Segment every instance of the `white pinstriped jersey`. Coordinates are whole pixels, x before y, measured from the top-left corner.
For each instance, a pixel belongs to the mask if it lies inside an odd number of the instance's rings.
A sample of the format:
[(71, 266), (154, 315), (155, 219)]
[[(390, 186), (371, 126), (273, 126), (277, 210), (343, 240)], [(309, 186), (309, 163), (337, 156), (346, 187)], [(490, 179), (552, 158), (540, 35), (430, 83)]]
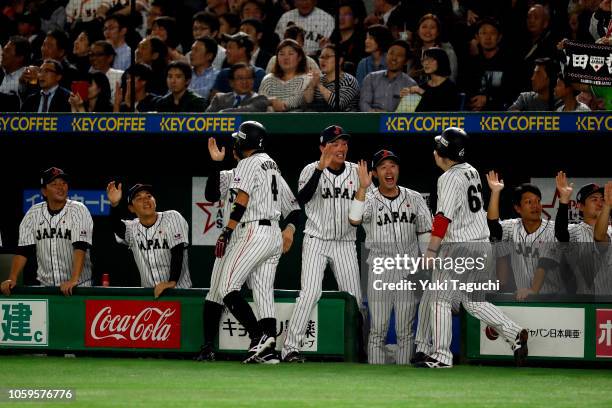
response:
[[(520, 218), (501, 221), (502, 231), (502, 242), (512, 243), (508, 246), (502, 244), (498, 252), (498, 256), (510, 255), (511, 264), (517, 288), (528, 288), (532, 286), (533, 278), (540, 258), (545, 257), (559, 262), (560, 255), (554, 231), (554, 221), (543, 220), (539, 228), (530, 234), (526, 231)], [(546, 271), (545, 281), (540, 291), (541, 294), (563, 292), (565, 286), (561, 280), (559, 268)]]
[[(26, 246), (35, 245), (38, 265), (37, 277), (41, 284), (47, 286), (58, 286), (63, 282), (68, 280), (72, 277), (73, 255), (73, 243), (82, 242), (92, 245), (93, 220), (85, 204), (68, 199), (63, 209), (57, 214), (53, 216), (49, 213), (46, 202), (39, 203), (31, 207), (24, 216), (19, 229), (19, 246)], [(79, 280), (79, 285), (91, 286), (91, 268), (90, 253), (89, 248), (86, 252), (84, 265)]]
[(432, 217), (429, 209), (420, 193), (398, 185), (399, 195), (392, 199), (383, 196), (378, 189), (366, 194), (362, 224), (366, 232), (366, 246), (377, 256), (383, 255), (406, 254), (410, 256), (417, 257), (419, 253), (417, 234), (430, 232), (432, 227)]
[(237, 166), (234, 170), (234, 177), (230, 186), (231, 190), (241, 190), (249, 195), (249, 201), (241, 222), (250, 222), (260, 220), (270, 220), (279, 221), (281, 214), (281, 202), (279, 195), (279, 186), (282, 177), (276, 163), (268, 154), (262, 152), (253, 154), (246, 158), (239, 161)]
[[(599, 251), (594, 241), (594, 228), (585, 222), (567, 225), (570, 238), (570, 243), (566, 252), (566, 259), (572, 270), (576, 278), (576, 294), (601, 294), (612, 295), (612, 270), (609, 268), (607, 256)], [(612, 238), (612, 227), (609, 226), (607, 232), (608, 238)]]
[[(337, 176), (326, 168), (323, 172), (313, 196), (305, 205), (305, 211), (307, 219), (304, 233), (320, 239), (328, 240), (356, 241), (356, 228), (349, 223), (348, 215), (351, 203), (359, 186), (359, 177), (357, 171), (357, 164), (346, 161), (344, 171)], [(313, 162), (305, 167), (300, 174), (298, 190), (302, 189), (313, 175), (318, 162)]]
[[(223, 223), (224, 227), (228, 223), (232, 205), (234, 200), (231, 189), (229, 188), (234, 178), (234, 173), (235, 169), (230, 170), (225, 170), (220, 172), (220, 196), (223, 201)], [(281, 203), (281, 213), (283, 217), (285, 217), (294, 210), (299, 210), (300, 207), (293, 193), (284, 178), (281, 176), (279, 180), (279, 188)]]
[(450, 168), (439, 177), (437, 185), (437, 195), (438, 199), (436, 214), (440, 213), (450, 220), (443, 242), (489, 242), (489, 232), (482, 197), (482, 186), (480, 176), (477, 170), (468, 163), (458, 163)]
[[(157, 213), (157, 220), (152, 226), (146, 227), (140, 223), (138, 218), (131, 220), (122, 220), (126, 226), (125, 239), (115, 236), (118, 242), (127, 245), (133, 253), (141, 278), (141, 287), (155, 287), (158, 283), (170, 281), (171, 249), (177, 245), (188, 246), (188, 224), (181, 214), (172, 210)], [(191, 288), (191, 283), (188, 267), (188, 256), (185, 250), (180, 277), (176, 285), (177, 288)]]

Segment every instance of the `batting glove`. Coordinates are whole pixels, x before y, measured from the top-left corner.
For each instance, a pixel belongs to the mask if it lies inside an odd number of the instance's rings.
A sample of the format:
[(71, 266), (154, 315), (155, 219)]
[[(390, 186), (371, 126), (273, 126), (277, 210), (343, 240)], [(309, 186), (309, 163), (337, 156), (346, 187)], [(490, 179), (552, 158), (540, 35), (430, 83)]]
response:
[(215, 255), (217, 258), (221, 258), (224, 256), (227, 246), (229, 243), (233, 230), (227, 227), (224, 227), (216, 243), (215, 250)]

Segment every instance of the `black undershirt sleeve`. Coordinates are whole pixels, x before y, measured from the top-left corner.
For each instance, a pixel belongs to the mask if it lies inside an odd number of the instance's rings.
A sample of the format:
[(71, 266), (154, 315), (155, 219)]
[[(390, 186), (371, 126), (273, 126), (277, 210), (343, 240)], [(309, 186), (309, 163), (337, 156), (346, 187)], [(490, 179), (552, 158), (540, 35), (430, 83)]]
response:
[(185, 248), (183, 243), (174, 246), (171, 250), (171, 259), (170, 276), (169, 281), (173, 281), (178, 283), (181, 275), (184, 253)]
[(298, 191), (298, 195), (297, 197), (298, 201), (302, 206), (311, 200), (315, 192), (319, 182), (321, 175), (324, 172), (316, 168), (315, 169), (313, 174), (310, 179), (302, 189)]
[(558, 241), (563, 242), (569, 242), (568, 219), (568, 204), (559, 203), (559, 205), (556, 216), (555, 221), (555, 236)]
[(121, 239), (125, 239), (126, 229), (125, 224), (121, 221), (120, 214), (119, 206), (113, 207), (111, 205), (110, 214), (111, 225), (113, 233), (120, 237)]

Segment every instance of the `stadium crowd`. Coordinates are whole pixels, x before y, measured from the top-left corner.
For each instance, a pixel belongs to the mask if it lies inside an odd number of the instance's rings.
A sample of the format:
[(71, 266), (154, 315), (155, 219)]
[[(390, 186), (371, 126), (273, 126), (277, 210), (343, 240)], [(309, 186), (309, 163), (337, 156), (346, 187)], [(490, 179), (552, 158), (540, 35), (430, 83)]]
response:
[[(427, 112), (436, 111), (562, 111), (611, 109), (610, 88), (573, 84), (562, 74), (563, 38), (590, 43), (610, 43), (610, 0), (517, 0), (502, 2), (483, 0), (372, 0), (341, 0), (339, 9), (335, 1), (299, 0), (184, 0), (180, 8), (168, 0), (136, 0), (133, 9), (130, 0), (2, 0), (0, 40), (3, 47), (0, 92), (0, 106), (3, 111), (44, 112), (139, 112), (334, 111), (338, 105), (341, 111)], [(336, 79), (339, 83), (340, 97), (336, 97)]]

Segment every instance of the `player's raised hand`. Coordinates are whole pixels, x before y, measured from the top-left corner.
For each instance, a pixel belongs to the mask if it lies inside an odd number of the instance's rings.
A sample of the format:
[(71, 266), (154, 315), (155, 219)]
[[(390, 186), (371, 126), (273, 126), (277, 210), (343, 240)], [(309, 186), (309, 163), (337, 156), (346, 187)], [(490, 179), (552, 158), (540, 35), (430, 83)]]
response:
[(333, 159), (333, 147), (331, 143), (327, 143), (323, 149), (322, 152), (319, 162), (318, 167), (320, 170), (324, 170), (326, 168), (330, 165)]
[(360, 182), (360, 188), (367, 189), (371, 185), (372, 181), (372, 172), (368, 170), (367, 162), (363, 160), (360, 160), (358, 164), (358, 174)]
[(610, 181), (605, 184), (604, 191), (604, 204), (610, 207), (612, 207), (612, 181)]
[(500, 192), (504, 189), (504, 184), (503, 180), (499, 179), (498, 175), (495, 171), (491, 170), (486, 175), (487, 180), (489, 187), (490, 188), (492, 192)]
[(108, 198), (111, 204), (111, 206), (116, 207), (119, 203), (122, 197), (122, 185), (123, 184), (119, 183), (117, 185), (115, 181), (111, 181), (107, 186), (107, 190), (106, 188)]
[(558, 171), (556, 178), (556, 188), (560, 195), (560, 202), (564, 204), (568, 204), (572, 194), (573, 190), (573, 183), (569, 183), (566, 174), (562, 171)]
[(219, 149), (215, 138), (213, 137), (209, 137), (208, 142), (208, 149), (212, 160), (215, 161), (223, 161), (223, 160), (225, 156), (225, 146), (220, 149)]

